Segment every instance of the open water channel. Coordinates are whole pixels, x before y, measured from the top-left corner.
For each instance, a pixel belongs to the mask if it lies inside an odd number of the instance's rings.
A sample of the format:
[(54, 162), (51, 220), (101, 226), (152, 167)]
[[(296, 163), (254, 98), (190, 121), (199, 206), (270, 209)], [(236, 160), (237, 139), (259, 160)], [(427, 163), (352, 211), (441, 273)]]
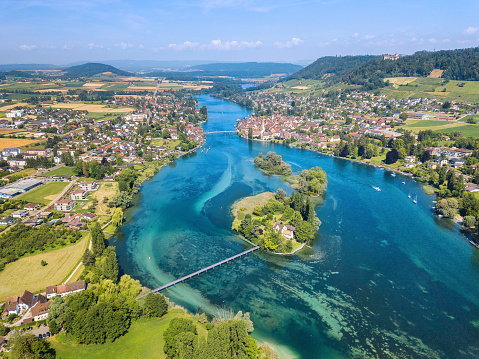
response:
[[(208, 135), (204, 149), (180, 159), (163, 169), (151, 180), (144, 184), (134, 206), (128, 213), (120, 234), (109, 243), (116, 246), (122, 272), (129, 274), (151, 288), (157, 287), (252, 247), (231, 232), (230, 205), (242, 197), (283, 188), (290, 195), (291, 189), (277, 177), (267, 177), (254, 167), (253, 159), (260, 152), (276, 151), (296, 172), (316, 166), (322, 167), (328, 174), (326, 201), (315, 209), (323, 224), (311, 250), (306, 249), (291, 257), (276, 256), (258, 251), (247, 257), (164, 292), (170, 299), (194, 312), (201, 311), (215, 315), (222, 308), (250, 312), (255, 325), (254, 338), (271, 343), (283, 358), (479, 358), (479, 252), (470, 245), (457, 226), (432, 215), (433, 197), (425, 194), (420, 184), (400, 175), (393, 177), (387, 171), (311, 152), (268, 143), (246, 141), (236, 135)], [(204, 126), (205, 131), (233, 130), (237, 119), (250, 115), (248, 110), (229, 102), (203, 95), (198, 97), (199, 105), (207, 105), (209, 117)], [(418, 205), (413, 204), (408, 195), (418, 197)], [(379, 193), (372, 185), (382, 188)]]

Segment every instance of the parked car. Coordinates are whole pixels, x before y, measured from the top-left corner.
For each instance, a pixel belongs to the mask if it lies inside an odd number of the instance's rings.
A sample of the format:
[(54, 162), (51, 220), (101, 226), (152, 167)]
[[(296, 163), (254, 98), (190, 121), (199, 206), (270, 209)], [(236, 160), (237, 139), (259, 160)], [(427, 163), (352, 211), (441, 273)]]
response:
[(43, 334), (43, 338), (46, 338), (46, 334), (44, 332)]
[(51, 336), (50, 332), (48, 332), (46, 333), (47, 337), (50, 337)]
[(40, 333), (38, 336), (39, 341), (41, 338), (42, 340), (42, 335)]

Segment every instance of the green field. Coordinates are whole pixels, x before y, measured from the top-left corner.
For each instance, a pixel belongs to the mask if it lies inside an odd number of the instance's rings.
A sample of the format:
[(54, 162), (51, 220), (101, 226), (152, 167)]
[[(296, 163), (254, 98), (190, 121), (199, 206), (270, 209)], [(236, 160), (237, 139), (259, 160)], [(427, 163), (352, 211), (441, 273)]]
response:
[(58, 196), (65, 188), (69, 183), (67, 182), (50, 182), (36, 189), (34, 189), (18, 197), (18, 199), (24, 200), (28, 202), (34, 202), (44, 204), (48, 204)]
[(410, 127), (434, 127), (447, 125), (457, 123), (454, 121), (434, 120), (420, 120), (413, 122), (409, 123), (405, 126), (403, 126), (407, 128)]
[[(163, 351), (164, 341), (163, 334), (169, 325), (170, 321), (174, 318), (187, 318), (190, 316), (181, 310), (176, 309), (169, 312), (162, 318), (142, 319), (133, 322), (129, 331), (125, 336), (121, 337), (114, 342), (101, 345), (85, 345), (77, 344), (64, 333), (48, 339), (56, 351), (58, 357), (65, 359), (81, 359), (85, 358), (94, 359), (119, 359), (123, 358), (127, 359), (134, 358), (165, 358), (166, 356)], [(206, 330), (202, 325), (198, 324), (197, 329), (200, 336), (206, 337)]]
[(455, 132), (460, 131), (464, 137), (471, 137), (475, 138), (479, 137), (479, 125), (475, 125), (471, 124), (470, 125), (466, 125), (462, 126), (454, 127), (447, 129), (436, 130), (433, 132), (440, 132), (446, 134), (453, 132)]
[(74, 168), (65, 166), (45, 173), (40, 176), (44, 177), (48, 177), (54, 175), (74, 175), (73, 169)]

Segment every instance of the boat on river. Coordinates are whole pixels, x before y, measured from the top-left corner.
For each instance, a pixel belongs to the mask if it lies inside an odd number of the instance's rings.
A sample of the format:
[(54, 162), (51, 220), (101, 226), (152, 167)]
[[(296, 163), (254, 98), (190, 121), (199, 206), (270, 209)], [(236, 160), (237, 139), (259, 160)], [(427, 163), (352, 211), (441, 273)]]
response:
[(381, 191), (381, 189), (380, 188), (376, 186), (373, 186), (371, 187), (377, 191)]
[(413, 201), (414, 204), (417, 204), (417, 196), (415, 196), (415, 199)]
[(393, 177), (396, 177), (396, 174), (395, 173), (391, 173), (392, 178)]

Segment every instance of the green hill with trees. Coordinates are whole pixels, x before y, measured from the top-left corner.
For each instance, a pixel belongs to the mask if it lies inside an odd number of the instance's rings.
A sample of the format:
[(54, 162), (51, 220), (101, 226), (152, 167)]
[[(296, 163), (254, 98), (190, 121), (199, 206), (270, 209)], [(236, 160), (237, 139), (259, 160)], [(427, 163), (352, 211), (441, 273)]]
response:
[(63, 77), (71, 78), (84, 77), (89, 77), (106, 72), (110, 72), (119, 76), (133, 76), (133, 74), (116, 68), (112, 66), (99, 63), (88, 63), (84, 64), (66, 68), (64, 71)]
[(321, 57), (311, 64), (286, 78), (285, 80), (298, 79), (305, 79), (326, 80), (329, 82), (339, 82), (345, 74), (354, 69), (362, 65), (378, 58), (378, 56), (370, 55), (359, 55), (357, 56), (331, 56)]
[(382, 58), (377, 58), (351, 70), (343, 76), (343, 80), (347, 83), (365, 86), (367, 88), (374, 88), (386, 86), (383, 79), (389, 77), (427, 77), (435, 69), (443, 70), (442, 77), (449, 80), (472, 81), (479, 81), (479, 47), (466, 49), (446, 50), (431, 52), (422, 51), (411, 55), (401, 57), (396, 60), (385, 60)]

